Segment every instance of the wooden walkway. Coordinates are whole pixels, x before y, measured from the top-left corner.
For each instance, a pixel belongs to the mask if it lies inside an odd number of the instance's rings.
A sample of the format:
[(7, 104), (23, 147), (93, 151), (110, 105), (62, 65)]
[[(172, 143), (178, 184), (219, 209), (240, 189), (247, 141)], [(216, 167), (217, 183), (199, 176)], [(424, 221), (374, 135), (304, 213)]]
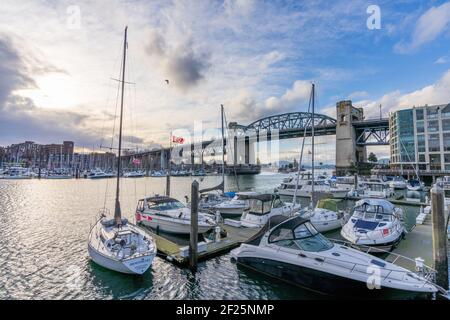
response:
[[(240, 228), (222, 224), (221, 222), (220, 226), (222, 230), (226, 230), (227, 236), (218, 242), (211, 242), (206, 244), (206, 251), (198, 253), (198, 262), (227, 252), (234, 248), (238, 247), (241, 243), (249, 239), (258, 232), (261, 228)], [(186, 266), (190, 259), (181, 255), (181, 248), (187, 245), (181, 245), (169, 239), (163, 235), (159, 235), (153, 234), (159, 254), (165, 257), (169, 261), (181, 266)]]

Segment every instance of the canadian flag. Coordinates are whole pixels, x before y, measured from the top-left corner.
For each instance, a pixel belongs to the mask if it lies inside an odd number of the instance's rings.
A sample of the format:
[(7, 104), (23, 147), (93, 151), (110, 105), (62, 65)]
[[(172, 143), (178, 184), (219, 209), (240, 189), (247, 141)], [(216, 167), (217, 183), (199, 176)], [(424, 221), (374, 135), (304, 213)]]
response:
[(136, 222), (138, 222), (142, 221), (142, 214), (141, 216), (140, 212), (136, 212), (135, 216)]
[(141, 164), (141, 160), (136, 158), (135, 157), (132, 161), (133, 164), (136, 165), (140, 165)]
[(172, 142), (178, 144), (183, 144), (185, 140), (183, 137), (180, 137), (172, 136)]

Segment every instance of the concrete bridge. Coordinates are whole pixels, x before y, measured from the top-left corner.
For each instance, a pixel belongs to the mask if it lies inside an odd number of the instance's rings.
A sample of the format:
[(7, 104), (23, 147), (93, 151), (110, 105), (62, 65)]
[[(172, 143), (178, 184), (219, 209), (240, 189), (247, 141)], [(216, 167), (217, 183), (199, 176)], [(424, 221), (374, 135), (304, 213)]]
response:
[[(336, 135), (336, 167), (339, 174), (346, 172), (355, 164), (367, 161), (366, 146), (381, 145), (389, 145), (389, 119), (364, 119), (363, 109), (354, 107), (351, 101), (342, 101), (337, 103), (336, 108), (337, 120), (322, 114), (315, 114), (314, 121), (314, 130), (315, 136)], [(257, 164), (257, 153), (262, 142), (266, 144), (266, 150), (271, 148), (271, 141), (311, 136), (312, 130), (312, 114), (305, 112), (293, 112), (266, 117), (255, 121), (248, 125), (241, 125), (235, 122), (230, 123), (228, 127), (228, 134), (225, 140), (225, 151), (228, 161), (226, 160), (227, 166), (237, 168), (244, 171)], [(198, 159), (197, 163), (202, 164), (204, 155), (222, 155), (222, 143), (221, 139), (200, 142), (174, 147), (171, 151), (167, 148), (123, 156), (125, 161), (131, 162), (132, 157), (142, 159), (143, 167), (151, 170), (167, 168), (170, 152), (172, 152), (172, 159), (190, 156), (187, 162), (192, 165)]]

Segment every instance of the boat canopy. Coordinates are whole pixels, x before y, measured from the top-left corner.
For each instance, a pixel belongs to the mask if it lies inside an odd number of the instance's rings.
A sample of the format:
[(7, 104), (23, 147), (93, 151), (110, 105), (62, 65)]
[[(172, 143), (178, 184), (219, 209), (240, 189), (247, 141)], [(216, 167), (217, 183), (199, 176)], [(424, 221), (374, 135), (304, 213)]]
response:
[(244, 199), (253, 200), (251, 199), (258, 200), (264, 202), (268, 202), (273, 200), (279, 198), (279, 195), (271, 194), (251, 194), (247, 195), (243, 195), (238, 198), (243, 199)]
[(355, 208), (359, 207), (363, 207), (364, 205), (368, 206), (377, 207), (381, 207), (385, 213), (389, 213), (393, 212), (395, 208), (393, 204), (390, 202), (386, 200), (382, 199), (364, 199), (357, 201), (355, 204)]

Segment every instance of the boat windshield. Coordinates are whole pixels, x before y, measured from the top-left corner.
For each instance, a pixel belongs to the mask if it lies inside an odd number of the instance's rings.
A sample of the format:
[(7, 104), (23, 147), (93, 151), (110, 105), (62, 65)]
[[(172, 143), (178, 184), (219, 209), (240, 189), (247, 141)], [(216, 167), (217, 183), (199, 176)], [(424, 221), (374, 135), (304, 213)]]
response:
[(271, 210), (271, 201), (262, 201), (255, 199), (250, 199), (249, 204), (250, 207), (249, 212), (253, 214), (261, 215), (268, 214)]
[(394, 217), (391, 213), (386, 211), (382, 206), (376, 205), (372, 205), (364, 204), (364, 205), (356, 207), (355, 207), (353, 215), (354, 218), (369, 220), (383, 221), (387, 222), (392, 221)]
[(305, 222), (294, 229), (285, 228), (281, 227), (274, 230), (269, 237), (269, 243), (273, 243), (279, 246), (288, 248), (296, 250), (300, 250), (314, 252), (318, 252), (328, 250), (332, 248), (333, 244), (328, 240), (313, 227), (309, 222)]
[(409, 180), (409, 184), (412, 186), (420, 186), (420, 182), (417, 180)]
[(150, 210), (163, 211), (178, 209), (186, 207), (180, 202), (178, 201), (168, 201), (166, 202), (160, 202), (156, 203), (154, 202), (150, 202), (148, 203), (148, 207)]

